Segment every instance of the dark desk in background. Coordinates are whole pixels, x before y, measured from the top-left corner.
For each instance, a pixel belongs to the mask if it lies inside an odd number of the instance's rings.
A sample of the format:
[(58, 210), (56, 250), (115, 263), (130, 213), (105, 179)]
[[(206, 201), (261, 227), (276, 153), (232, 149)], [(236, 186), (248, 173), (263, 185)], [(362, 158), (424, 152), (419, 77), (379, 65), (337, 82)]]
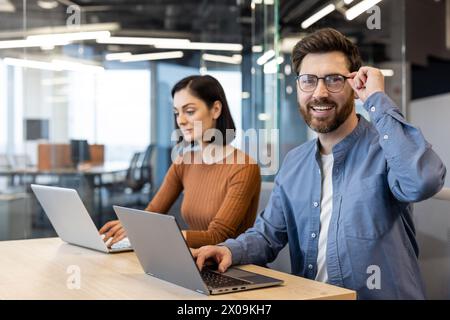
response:
[(77, 189), (87, 208), (91, 215), (96, 216), (95, 224), (99, 225), (103, 223), (103, 214), (104, 202), (102, 194), (102, 190), (107, 187), (111, 187), (124, 181), (129, 165), (127, 162), (107, 162), (102, 165), (90, 165), (80, 169), (70, 168), (64, 168), (48, 170), (41, 170), (35, 167), (31, 168), (15, 169), (0, 169), (0, 176), (7, 177), (9, 190), (0, 190), (1, 194), (12, 194), (16, 192), (22, 192), (31, 193), (30, 184), (34, 183), (64, 187)]

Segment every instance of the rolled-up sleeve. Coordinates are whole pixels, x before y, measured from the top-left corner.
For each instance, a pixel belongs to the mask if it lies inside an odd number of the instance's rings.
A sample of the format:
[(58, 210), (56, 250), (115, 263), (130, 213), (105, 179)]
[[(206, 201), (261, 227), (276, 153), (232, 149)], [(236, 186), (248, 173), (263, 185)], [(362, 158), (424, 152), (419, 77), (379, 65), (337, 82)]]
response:
[(232, 264), (253, 264), (264, 265), (274, 260), (280, 251), (287, 243), (287, 234), (286, 223), (283, 211), (282, 197), (281, 192), (281, 188), (276, 178), (274, 187), (267, 206), (263, 212), (258, 217), (254, 226), (235, 239), (230, 239), (221, 244), (227, 246), (232, 253)]
[(373, 123), (379, 134), (379, 143), (384, 153), (388, 166), (388, 182), (393, 195), (400, 201), (407, 202), (415, 202), (424, 200), (434, 195), (443, 187), (446, 174), (446, 168), (440, 158), (433, 150), (431, 145), (425, 139), (420, 129), (406, 122), (400, 111), (386, 94), (379, 92), (370, 96), (364, 103), (364, 107), (368, 112)]

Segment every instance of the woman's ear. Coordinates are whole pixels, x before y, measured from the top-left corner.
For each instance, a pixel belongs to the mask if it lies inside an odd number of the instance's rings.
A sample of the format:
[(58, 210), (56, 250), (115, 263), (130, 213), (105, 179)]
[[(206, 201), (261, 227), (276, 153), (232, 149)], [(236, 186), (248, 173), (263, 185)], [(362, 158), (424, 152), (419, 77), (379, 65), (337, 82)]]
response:
[(222, 110), (222, 104), (219, 100), (215, 101), (211, 110), (212, 111), (213, 119), (216, 120), (220, 117)]

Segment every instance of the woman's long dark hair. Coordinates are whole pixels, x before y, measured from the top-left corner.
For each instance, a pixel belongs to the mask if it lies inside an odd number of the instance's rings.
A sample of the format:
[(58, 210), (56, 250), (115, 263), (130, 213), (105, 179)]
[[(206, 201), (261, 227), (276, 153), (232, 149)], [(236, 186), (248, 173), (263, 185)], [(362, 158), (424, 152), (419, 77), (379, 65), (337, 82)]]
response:
[[(211, 109), (216, 101), (220, 102), (222, 106), (221, 113), (216, 122), (216, 129), (219, 130), (222, 135), (224, 145), (228, 144), (235, 138), (236, 128), (232, 118), (223, 88), (217, 79), (208, 75), (193, 75), (182, 79), (173, 86), (171, 93), (173, 99), (175, 93), (187, 88), (192, 95), (202, 100), (207, 105), (208, 109)], [(175, 118), (175, 125), (178, 130), (179, 128)]]

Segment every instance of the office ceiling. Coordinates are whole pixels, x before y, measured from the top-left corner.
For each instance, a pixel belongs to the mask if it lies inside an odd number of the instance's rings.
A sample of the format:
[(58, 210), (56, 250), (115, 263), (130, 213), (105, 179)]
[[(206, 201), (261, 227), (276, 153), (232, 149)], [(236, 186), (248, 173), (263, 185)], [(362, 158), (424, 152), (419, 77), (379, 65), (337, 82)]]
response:
[[(248, 0), (146, 0), (137, 1), (132, 0), (28, 0), (24, 8), (22, 0), (9, 0), (16, 8), (16, 12), (0, 12), (0, 31), (22, 30), (25, 25), (27, 29), (51, 26), (58, 26), (65, 25), (70, 14), (66, 12), (69, 5), (77, 5), (81, 10), (81, 24), (104, 23), (119, 23), (122, 30), (117, 35), (129, 35), (179, 37), (188, 37), (193, 41), (207, 41), (228, 42), (232, 43), (241, 42), (243, 36), (239, 27), (244, 23), (248, 23), (246, 16), (251, 14)], [(44, 9), (38, 3), (45, 3), (56, 4), (56, 8)]]
[[(303, 30), (300, 25), (306, 19), (331, 2), (328, 0), (305, 0), (301, 1), (293, 0), (281, 0), (280, 5), (280, 37), (281, 39), (298, 35), (302, 35), (315, 29), (332, 26), (347, 35), (358, 45), (364, 60), (374, 62), (400, 58), (393, 55), (402, 52), (396, 47), (392, 47), (393, 42), (401, 46), (403, 27), (401, 27), (402, 9), (397, 0), (384, 0), (377, 5), (380, 7), (381, 29), (368, 29), (367, 24), (368, 14), (363, 14), (350, 22), (345, 18), (343, 10), (337, 10), (333, 12), (317, 22), (307, 30)], [(358, 3), (355, 1), (351, 5), (343, 6), (344, 10)]]
[[(112, 33), (116, 36), (163, 37), (170, 38), (186, 38), (196, 42), (213, 42), (240, 43), (244, 44), (244, 50), (249, 50), (252, 43), (252, 19), (251, 0), (96, 0), (29, 0), (25, 2), (25, 7), (23, 0), (6, 0), (15, 7), (15, 12), (0, 12), (0, 40), (5, 40), (22, 36), (23, 29), (28, 31), (38, 28), (64, 26), (73, 12), (67, 13), (68, 6), (75, 5), (81, 8), (80, 21), (81, 25), (104, 23), (116, 23), (121, 27)], [(379, 56), (383, 59), (384, 51), (384, 45), (390, 41), (389, 30), (383, 30), (376, 32), (369, 32), (365, 26), (365, 20), (361, 18), (349, 23), (341, 13), (336, 11), (317, 23), (314, 27), (327, 26), (331, 25), (351, 36), (361, 45), (366, 46), (372, 56)], [(329, 2), (329, 0), (280, 0), (279, 16), (281, 38), (301, 35), (305, 30), (301, 30), (300, 23), (306, 18)], [(141, 46), (112, 46), (97, 44), (91, 41), (92, 47), (99, 52), (107, 50), (111, 52), (125, 50), (134, 53), (149, 52), (149, 48)], [(380, 6), (388, 6), (394, 0), (384, 0)], [(26, 50), (32, 53), (41, 50), (38, 48), (30, 48)], [(152, 51), (161, 51), (156, 49)]]

